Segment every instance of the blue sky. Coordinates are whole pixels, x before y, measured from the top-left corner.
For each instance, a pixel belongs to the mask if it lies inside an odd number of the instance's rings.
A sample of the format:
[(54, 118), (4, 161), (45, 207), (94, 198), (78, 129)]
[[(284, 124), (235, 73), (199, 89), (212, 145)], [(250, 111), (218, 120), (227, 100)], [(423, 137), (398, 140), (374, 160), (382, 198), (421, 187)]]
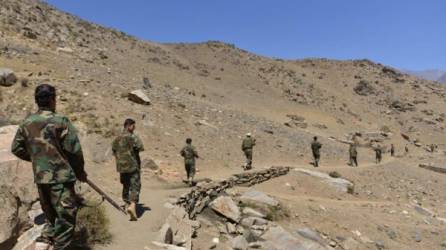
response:
[(51, 4), (63, 10), (90, 21), (109, 27), (113, 27), (142, 39), (158, 42), (198, 42), (210, 40), (219, 40), (234, 44), (239, 47), (255, 53), (267, 56), (290, 59), (299, 59), (309, 57), (320, 57), (336, 59), (358, 59), (367, 58), (385, 64), (404, 69), (418, 70), (429, 69), (446, 69), (446, 0), (275, 0), (222, 0), (218, 1), (206, 0), (119, 0), (46, 0)]

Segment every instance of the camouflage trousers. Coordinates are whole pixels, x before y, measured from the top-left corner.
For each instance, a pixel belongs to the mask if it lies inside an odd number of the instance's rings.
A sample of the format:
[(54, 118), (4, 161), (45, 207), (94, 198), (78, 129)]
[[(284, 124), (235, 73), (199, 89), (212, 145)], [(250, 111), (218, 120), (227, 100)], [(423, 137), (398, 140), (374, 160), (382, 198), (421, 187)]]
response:
[(196, 170), (195, 165), (195, 161), (186, 160), (185, 163), (185, 168), (187, 176), (187, 179), (191, 178), (193, 179), (195, 175)]
[(250, 167), (252, 164), (252, 159), (253, 153), (252, 149), (245, 149), (244, 151), (246, 159), (246, 165)]
[(76, 217), (78, 208), (77, 201), (74, 189), (74, 182), (68, 182), (70, 183), (52, 184), (38, 184), (37, 187), (41, 206), (46, 218), (46, 222), (41, 235), (37, 240), (39, 242), (45, 242), (53, 245), (55, 250), (67, 249), (71, 243), (74, 233), (76, 221)]
[(137, 170), (131, 173), (121, 173), (120, 176), (120, 181), (123, 186), (122, 194), (122, 198), (124, 202), (128, 203), (133, 202), (138, 203), (139, 201), (139, 196), (141, 188), (140, 170)]
[(320, 154), (316, 152), (313, 152), (314, 164), (315, 167), (318, 167), (319, 166), (320, 158)]
[(356, 155), (350, 155), (350, 165), (352, 166), (356, 166), (357, 168), (358, 164), (357, 157)]

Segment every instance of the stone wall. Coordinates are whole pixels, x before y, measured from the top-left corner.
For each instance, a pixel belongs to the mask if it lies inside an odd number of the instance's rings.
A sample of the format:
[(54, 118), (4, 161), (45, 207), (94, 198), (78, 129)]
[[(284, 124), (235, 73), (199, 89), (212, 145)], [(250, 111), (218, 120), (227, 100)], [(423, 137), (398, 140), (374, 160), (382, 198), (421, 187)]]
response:
[(236, 174), (225, 180), (217, 182), (213, 182), (202, 184), (193, 188), (189, 193), (184, 194), (177, 200), (176, 205), (184, 207), (190, 218), (194, 218), (198, 214), (213, 200), (219, 196), (223, 191), (236, 185), (245, 186), (250, 186), (264, 182), (272, 178), (278, 177), (287, 174), (291, 168), (287, 167), (272, 167), (267, 169), (257, 171), (253, 171)]

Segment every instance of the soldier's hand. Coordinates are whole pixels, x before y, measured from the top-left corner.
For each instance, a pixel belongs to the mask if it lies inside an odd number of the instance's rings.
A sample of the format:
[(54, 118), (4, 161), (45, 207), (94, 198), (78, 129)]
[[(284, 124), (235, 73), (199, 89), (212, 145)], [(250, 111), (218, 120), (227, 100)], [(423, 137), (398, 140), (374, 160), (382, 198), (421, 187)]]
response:
[(78, 180), (82, 182), (86, 182), (87, 180), (87, 174), (84, 170), (83, 172), (79, 173), (77, 177)]

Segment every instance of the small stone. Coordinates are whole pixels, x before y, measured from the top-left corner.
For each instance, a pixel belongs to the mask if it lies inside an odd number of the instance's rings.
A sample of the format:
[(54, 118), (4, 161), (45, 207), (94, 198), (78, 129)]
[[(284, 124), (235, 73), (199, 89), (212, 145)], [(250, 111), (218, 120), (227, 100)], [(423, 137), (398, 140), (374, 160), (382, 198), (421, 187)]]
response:
[(422, 237), (420, 232), (418, 230), (415, 235), (415, 241), (417, 242), (421, 242), (422, 241)]
[(331, 241), (330, 240), (329, 245), (334, 248), (335, 246), (336, 248), (337, 244), (335, 241)]
[(127, 96), (130, 101), (140, 104), (145, 105), (150, 105), (151, 103), (151, 101), (147, 96), (142, 90), (133, 90), (135, 91), (130, 92)]

